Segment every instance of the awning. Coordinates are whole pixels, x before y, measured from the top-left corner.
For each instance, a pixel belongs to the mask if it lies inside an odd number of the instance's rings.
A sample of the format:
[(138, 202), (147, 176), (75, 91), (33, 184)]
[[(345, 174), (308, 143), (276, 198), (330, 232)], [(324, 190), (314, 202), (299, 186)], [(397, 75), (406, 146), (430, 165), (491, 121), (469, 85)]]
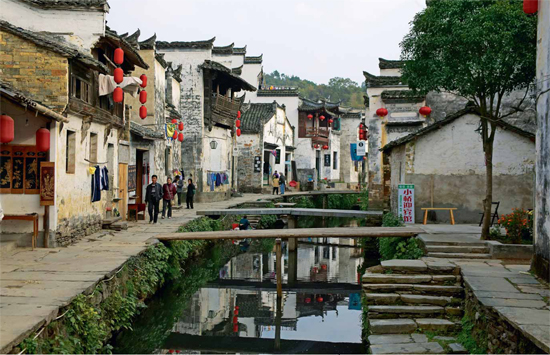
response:
[(297, 148), (296, 147), (292, 146), (285, 146), (286, 151), (293, 151)]
[(224, 76), (229, 81), (233, 83), (231, 86), (236, 91), (243, 89), (247, 91), (256, 91), (256, 88), (238, 75), (232, 73), (231, 69), (230, 69), (219, 63), (214, 61), (209, 60), (205, 60), (205, 62), (199, 66), (201, 69), (205, 69), (217, 72), (220, 76)]
[(264, 142), (264, 149), (271, 149), (269, 150), (277, 149), (279, 146), (276, 144)]

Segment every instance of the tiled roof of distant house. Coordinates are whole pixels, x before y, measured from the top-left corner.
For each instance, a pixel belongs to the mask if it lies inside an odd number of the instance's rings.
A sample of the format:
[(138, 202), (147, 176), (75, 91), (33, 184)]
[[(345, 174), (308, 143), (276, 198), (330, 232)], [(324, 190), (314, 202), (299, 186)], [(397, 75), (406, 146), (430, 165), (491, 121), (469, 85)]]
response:
[(297, 88), (285, 87), (281, 88), (279, 87), (275, 87), (272, 89), (268, 89), (264, 87), (257, 92), (257, 96), (280, 96), (278, 97), (287, 96), (299, 96), (299, 93)]
[(155, 33), (154, 35), (147, 39), (143, 41), (139, 42), (139, 48), (142, 49), (153, 49), (157, 37)]
[(414, 91), (410, 90), (384, 90), (381, 94), (382, 100), (387, 103), (415, 103), (424, 101), (426, 96)]
[(398, 69), (403, 68), (405, 62), (400, 60), (388, 60), (383, 58), (379, 58), (379, 69)]
[(214, 46), (212, 49), (212, 54), (223, 55), (229, 55), (233, 54), (233, 51), (234, 43), (229, 44), (231, 45), (223, 46)]
[(400, 76), (377, 76), (364, 71), (365, 80), (367, 87), (374, 87), (393, 86), (397, 86), (404, 85), (402, 81)]
[(245, 64), (261, 64), (263, 60), (263, 54), (262, 54), (259, 56), (254, 57), (250, 56), (245, 56), (244, 61)]
[(259, 133), (263, 131), (263, 125), (273, 117), (276, 113), (277, 107), (277, 102), (271, 103), (255, 103), (243, 104), (241, 109), (242, 115), (241, 119), (242, 123), (241, 129), (243, 133)]
[(233, 54), (236, 55), (246, 55), (246, 51), (247, 47), (246, 45), (243, 47), (234, 47), (233, 50)]
[(212, 49), (216, 36), (208, 40), (184, 42), (180, 41), (167, 42), (165, 41), (157, 41), (156, 46), (162, 49)]
[(107, 0), (19, 0), (29, 4), (43, 8), (56, 9), (67, 9), (76, 8), (80, 9), (85, 8), (91, 9), (104, 10), (107, 5), (108, 7)]
[(339, 115), (339, 110), (340, 102), (336, 103), (329, 102), (325, 100), (321, 100), (321, 102), (317, 102), (301, 97), (301, 102), (298, 108), (299, 111), (306, 112), (310, 112), (323, 111), (335, 116)]

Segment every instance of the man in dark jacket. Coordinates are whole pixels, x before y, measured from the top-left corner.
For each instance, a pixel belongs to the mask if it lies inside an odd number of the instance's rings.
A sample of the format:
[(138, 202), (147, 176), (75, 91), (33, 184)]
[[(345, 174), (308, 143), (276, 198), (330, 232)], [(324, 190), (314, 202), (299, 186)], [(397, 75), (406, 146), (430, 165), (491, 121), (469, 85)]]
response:
[(177, 192), (177, 188), (176, 187), (172, 182), (171, 178), (169, 176), (167, 179), (167, 183), (163, 185), (163, 202), (162, 219), (164, 219), (166, 214), (166, 210), (168, 210), (168, 219), (172, 218), (172, 204), (174, 199)]
[(153, 174), (152, 179), (152, 183), (147, 186), (146, 193), (145, 201), (148, 206), (148, 210), (150, 218), (150, 223), (156, 224), (158, 219), (159, 209), (159, 203), (162, 198), (163, 194), (162, 187), (161, 185), (157, 183), (157, 176)]

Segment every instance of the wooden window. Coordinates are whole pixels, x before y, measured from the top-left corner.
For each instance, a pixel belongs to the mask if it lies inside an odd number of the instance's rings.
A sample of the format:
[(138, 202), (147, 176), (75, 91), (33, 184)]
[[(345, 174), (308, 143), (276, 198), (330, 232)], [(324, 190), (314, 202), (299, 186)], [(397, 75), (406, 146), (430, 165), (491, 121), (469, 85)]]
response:
[(281, 151), (280, 149), (276, 149), (275, 165), (276, 164), (280, 164), (281, 160)]
[(95, 165), (97, 164), (98, 160), (98, 135), (95, 133), (90, 133), (89, 152), (89, 158), (90, 164)]
[(47, 161), (47, 153), (37, 151), (36, 146), (22, 145), (1, 145), (0, 150), (0, 193), (23, 194), (38, 194), (40, 189), (39, 169), (41, 163)]
[(66, 144), (66, 174), (75, 174), (76, 156), (76, 132), (72, 131), (67, 131)]
[(94, 83), (92, 71), (75, 63), (71, 63), (70, 82), (70, 92), (71, 96), (93, 105), (93, 96), (94, 89), (93, 81)]
[(333, 152), (333, 168), (335, 171), (338, 167), (338, 154), (337, 152)]

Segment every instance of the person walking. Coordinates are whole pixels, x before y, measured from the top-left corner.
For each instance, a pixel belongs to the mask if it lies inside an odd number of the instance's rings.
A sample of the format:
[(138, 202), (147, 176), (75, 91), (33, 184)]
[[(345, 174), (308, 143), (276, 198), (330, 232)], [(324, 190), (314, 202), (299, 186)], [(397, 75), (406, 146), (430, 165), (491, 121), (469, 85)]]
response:
[(247, 216), (243, 216), (239, 223), (239, 229), (242, 230), (248, 230), (249, 226), (250, 228), (250, 223), (247, 218)]
[(278, 173), (276, 178), (274, 175), (273, 180), (273, 191), (272, 193), (273, 195), (277, 194), (278, 196), (279, 192), (279, 180)]
[(282, 172), (279, 177), (279, 182), (281, 195), (284, 195), (285, 191), (286, 183), (286, 179)]
[(150, 217), (150, 224), (152, 223), (156, 224), (157, 222), (159, 211), (159, 204), (162, 197), (162, 186), (157, 183), (157, 175), (152, 175), (152, 183), (147, 186), (146, 191), (146, 195), (145, 200), (148, 208), (148, 212)]
[(188, 179), (187, 193), (186, 197), (187, 209), (193, 209), (193, 201), (196, 189), (195, 185), (193, 183), (192, 179)]
[(163, 202), (162, 219), (164, 219), (166, 214), (166, 210), (168, 209), (168, 219), (172, 218), (172, 202), (174, 199), (177, 192), (176, 186), (172, 183), (172, 180), (169, 176), (167, 179), (167, 183), (163, 185)]
[(176, 178), (176, 183), (178, 202), (178, 206), (182, 206), (181, 205), (183, 194), (184, 184), (183, 177), (179, 175), (177, 175)]

